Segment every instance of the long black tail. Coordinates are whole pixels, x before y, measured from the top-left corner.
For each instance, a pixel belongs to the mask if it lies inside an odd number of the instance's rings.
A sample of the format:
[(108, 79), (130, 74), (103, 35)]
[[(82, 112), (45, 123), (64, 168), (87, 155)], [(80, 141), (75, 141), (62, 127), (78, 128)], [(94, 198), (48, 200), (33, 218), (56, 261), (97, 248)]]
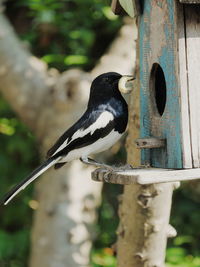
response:
[(1, 202), (2, 204), (7, 205), (20, 191), (24, 189), (32, 182), (43, 173), (57, 162), (61, 159), (59, 158), (55, 158), (57, 159), (51, 158), (48, 159), (38, 167), (27, 177), (18, 184), (11, 189), (4, 197)]

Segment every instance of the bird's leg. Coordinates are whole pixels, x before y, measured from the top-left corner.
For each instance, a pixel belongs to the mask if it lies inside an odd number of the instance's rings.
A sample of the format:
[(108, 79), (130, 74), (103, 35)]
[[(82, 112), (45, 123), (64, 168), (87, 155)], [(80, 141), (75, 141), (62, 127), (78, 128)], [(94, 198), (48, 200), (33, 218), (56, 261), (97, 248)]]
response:
[(114, 167), (104, 164), (98, 162), (93, 159), (86, 157), (81, 157), (80, 160), (84, 163), (88, 165), (92, 165), (92, 166), (104, 168), (110, 170), (112, 170), (113, 172), (114, 168)]

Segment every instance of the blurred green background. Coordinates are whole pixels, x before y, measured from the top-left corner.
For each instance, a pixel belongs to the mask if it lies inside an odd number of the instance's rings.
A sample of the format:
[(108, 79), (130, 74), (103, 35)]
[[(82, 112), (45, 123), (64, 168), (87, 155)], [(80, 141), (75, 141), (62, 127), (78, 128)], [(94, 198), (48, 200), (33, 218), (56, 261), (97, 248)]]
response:
[[(86, 71), (91, 70), (99, 58), (103, 54), (118, 32), (122, 24), (122, 17), (114, 16), (110, 9), (110, 1), (102, 0), (78, 0), (74, 1), (66, 0), (61, 1), (55, 0), (8, 0), (6, 4), (6, 15), (10, 20), (19, 36), (32, 53), (45, 61), (48, 65), (62, 71), (66, 70), (72, 67), (79, 67)], [(36, 140), (29, 130), (18, 119), (15, 114), (6, 102), (0, 97), (0, 159), (1, 181), (0, 194), (1, 196), (8, 190), (9, 186), (16, 182), (17, 178), (26, 176), (39, 162), (39, 157)], [(169, 241), (167, 253), (167, 267), (200, 267), (200, 207), (197, 196), (194, 200), (192, 190), (188, 190), (187, 186), (183, 186), (174, 193), (171, 222), (178, 232), (177, 237)], [(5, 207), (0, 207), (0, 267), (27, 267), (30, 247), (30, 232), (34, 207), (33, 199), (33, 185), (27, 188), (24, 193), (15, 199), (15, 204), (6, 209)], [(113, 267), (117, 265), (111, 246), (116, 240), (115, 232), (118, 224), (117, 209), (117, 195), (122, 191), (122, 187), (118, 186), (106, 185), (103, 191), (103, 200), (99, 211), (99, 219), (96, 228), (98, 235), (93, 247), (91, 258), (92, 266), (102, 266)]]

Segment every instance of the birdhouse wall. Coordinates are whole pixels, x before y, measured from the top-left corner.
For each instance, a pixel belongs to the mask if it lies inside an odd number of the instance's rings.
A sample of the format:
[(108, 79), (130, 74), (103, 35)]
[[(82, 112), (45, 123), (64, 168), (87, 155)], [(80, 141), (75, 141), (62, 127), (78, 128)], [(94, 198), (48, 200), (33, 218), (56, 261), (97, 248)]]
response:
[(139, 20), (140, 71), (141, 111), (141, 138), (156, 137), (167, 139), (165, 148), (147, 149), (142, 149), (142, 162), (155, 167), (170, 168), (185, 168), (200, 167), (200, 63), (200, 5), (185, 5), (173, 0), (145, 0), (143, 3), (143, 10)]
[(179, 70), (180, 86), (182, 127), (183, 158), (183, 167), (200, 167), (200, 5), (181, 5), (179, 15), (179, 25), (182, 25), (182, 27), (179, 26), (178, 42), (179, 46)]
[(140, 63), (140, 80), (141, 102), (141, 137), (153, 137), (166, 138), (166, 148), (148, 149), (142, 149), (142, 161), (156, 167), (169, 168), (182, 168), (183, 164), (182, 158), (183, 148), (182, 150), (181, 116), (180, 94), (179, 81), (178, 58), (177, 25), (177, 3), (173, 0), (144, 0), (143, 12), (140, 17), (139, 28)]

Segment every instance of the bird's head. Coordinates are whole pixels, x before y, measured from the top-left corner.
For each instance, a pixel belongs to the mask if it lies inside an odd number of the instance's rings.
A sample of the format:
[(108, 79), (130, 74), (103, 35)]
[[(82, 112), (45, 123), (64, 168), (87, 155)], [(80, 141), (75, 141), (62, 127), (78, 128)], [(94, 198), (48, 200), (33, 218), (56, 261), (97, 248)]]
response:
[(100, 75), (94, 79), (92, 83), (91, 88), (90, 96), (96, 98), (100, 98), (111, 97), (121, 93), (130, 93), (132, 89), (132, 83), (135, 78), (132, 76), (122, 76), (121, 74), (114, 72), (109, 72)]

